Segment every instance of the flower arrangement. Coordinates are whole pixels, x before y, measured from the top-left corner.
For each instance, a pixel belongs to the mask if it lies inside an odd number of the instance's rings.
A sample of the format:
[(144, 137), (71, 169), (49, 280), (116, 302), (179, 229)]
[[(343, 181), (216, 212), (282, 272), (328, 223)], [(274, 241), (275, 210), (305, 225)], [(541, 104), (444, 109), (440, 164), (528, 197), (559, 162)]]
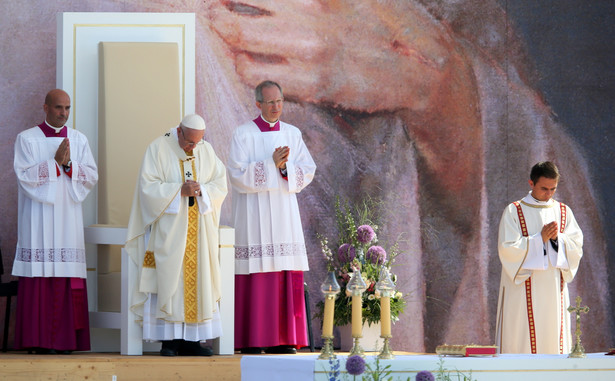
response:
[[(346, 287), (351, 278), (353, 271), (360, 271), (363, 278), (367, 285), (367, 289), (363, 294), (362, 314), (363, 322), (369, 325), (380, 321), (380, 302), (376, 295), (376, 284), (383, 266), (390, 269), (399, 253), (397, 240), (388, 249), (378, 241), (378, 224), (381, 217), (380, 212), (381, 202), (369, 197), (356, 207), (352, 207), (347, 201), (343, 203), (337, 198), (335, 205), (335, 211), (338, 234), (332, 248), (329, 244), (328, 237), (319, 235), (322, 251), (327, 264), (327, 271), (334, 271), (341, 290), (335, 303), (334, 314), (334, 324), (339, 327), (351, 323), (351, 297), (346, 294)], [(401, 292), (396, 292), (391, 299), (391, 317), (394, 322), (399, 320), (398, 316), (405, 309), (405, 301)], [(317, 303), (315, 317), (323, 319), (324, 311), (324, 302)], [(394, 284), (397, 278), (392, 274)]]
[[(365, 359), (357, 355), (347, 357), (345, 366), (346, 374), (342, 372), (339, 358), (329, 359), (329, 369), (325, 369), (328, 381), (347, 381), (350, 375), (353, 381), (359, 380), (364, 381), (402, 381), (401, 377), (393, 378), (392, 373), (391, 364), (381, 364), (378, 356), (371, 359)], [(472, 370), (467, 374), (457, 370), (450, 371), (444, 367), (444, 361), (441, 356), (438, 363), (438, 369), (434, 371), (438, 376), (427, 370), (419, 371), (414, 378), (415, 381), (475, 381), (472, 377)], [(405, 381), (411, 381), (411, 377), (407, 377)]]

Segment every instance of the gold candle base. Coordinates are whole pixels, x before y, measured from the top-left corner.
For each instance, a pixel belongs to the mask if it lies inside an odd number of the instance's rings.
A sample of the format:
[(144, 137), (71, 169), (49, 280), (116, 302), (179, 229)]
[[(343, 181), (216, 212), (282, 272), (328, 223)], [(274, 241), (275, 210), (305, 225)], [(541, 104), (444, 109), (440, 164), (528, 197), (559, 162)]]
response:
[(380, 336), (384, 339), (383, 348), (381, 352), (378, 356), (379, 359), (394, 359), (395, 357), (390, 347), (389, 341), (392, 336), (388, 335), (390, 336)]
[(569, 355), (568, 358), (585, 358), (586, 356), (584, 348), (580, 342), (580, 340), (578, 340), (574, 346), (572, 351)]
[(357, 355), (362, 357), (365, 358), (365, 355), (364, 350), (361, 346), (359, 342), (359, 341), (362, 336), (357, 336), (359, 337), (353, 337), (354, 339), (354, 343), (352, 348), (350, 352), (349, 351), (349, 356)]
[(336, 359), (336, 355), (334, 354), (333, 347), (333, 336), (322, 336), (323, 341), (323, 345), (321, 350), (321, 354), (319, 355), (318, 359), (323, 360)]

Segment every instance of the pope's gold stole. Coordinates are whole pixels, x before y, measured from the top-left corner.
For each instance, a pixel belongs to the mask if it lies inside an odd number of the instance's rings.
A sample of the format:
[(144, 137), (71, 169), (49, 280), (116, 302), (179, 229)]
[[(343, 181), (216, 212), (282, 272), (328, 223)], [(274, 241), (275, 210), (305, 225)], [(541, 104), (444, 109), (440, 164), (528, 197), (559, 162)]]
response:
[[(186, 323), (196, 323), (198, 314), (198, 297), (197, 260), (199, 227), (199, 214), (198, 201), (189, 207), (188, 218), (188, 225), (183, 265), (184, 277), (184, 318)], [(196, 168), (194, 156), (190, 156), (187, 161), (180, 161), (183, 181), (190, 180), (197, 181), (196, 176)], [(186, 169), (191, 168), (191, 171)]]

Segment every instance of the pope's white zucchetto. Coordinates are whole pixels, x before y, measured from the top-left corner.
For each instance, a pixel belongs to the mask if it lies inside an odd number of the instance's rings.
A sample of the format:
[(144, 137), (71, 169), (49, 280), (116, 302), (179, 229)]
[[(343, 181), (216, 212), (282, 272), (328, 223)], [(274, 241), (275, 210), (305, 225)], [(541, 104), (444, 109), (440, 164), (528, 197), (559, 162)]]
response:
[(180, 126), (182, 126), (190, 129), (199, 130), (205, 130), (206, 128), (205, 123), (202, 117), (196, 114), (189, 114), (191, 115), (186, 115), (182, 120), (180, 124)]

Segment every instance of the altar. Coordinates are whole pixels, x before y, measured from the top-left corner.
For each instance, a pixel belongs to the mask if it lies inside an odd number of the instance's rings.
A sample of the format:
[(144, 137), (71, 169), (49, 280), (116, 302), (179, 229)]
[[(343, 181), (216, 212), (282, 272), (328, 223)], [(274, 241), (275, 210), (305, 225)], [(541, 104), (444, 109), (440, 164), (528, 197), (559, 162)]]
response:
[[(565, 355), (521, 355), (505, 354), (494, 357), (468, 357), (425, 355), (396, 355), (395, 360), (380, 360), (380, 368), (390, 365), (391, 376), (393, 380), (414, 380), (417, 373), (424, 370), (432, 372), (437, 380), (439, 371), (449, 375), (451, 380), (464, 380), (463, 375), (477, 381), (493, 380), (504, 381), (547, 381), (551, 380), (564, 381), (590, 380), (595, 381), (615, 380), (615, 356), (607, 356), (603, 353), (593, 353), (584, 358), (569, 358)], [(336, 361), (318, 360), (316, 354), (297, 355), (265, 356), (244, 356), (241, 360), (241, 381), (255, 381), (259, 380), (278, 381), (286, 380), (301, 381), (316, 381), (351, 380), (352, 376), (346, 373), (345, 368), (346, 354), (337, 356)], [(366, 362), (374, 369), (376, 354), (366, 356)], [(338, 378), (332, 377), (336, 367), (339, 372)]]

